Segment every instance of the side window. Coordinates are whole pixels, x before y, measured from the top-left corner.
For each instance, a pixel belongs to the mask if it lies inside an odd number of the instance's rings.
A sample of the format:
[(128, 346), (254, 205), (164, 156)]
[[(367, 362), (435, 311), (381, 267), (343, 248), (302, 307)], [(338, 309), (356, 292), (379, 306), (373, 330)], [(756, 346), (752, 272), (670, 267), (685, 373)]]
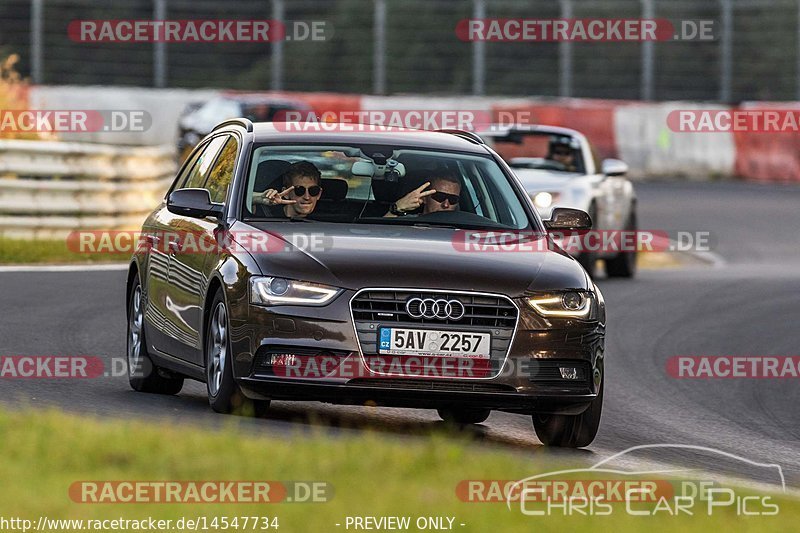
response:
[(182, 167), (182, 171), (176, 178), (173, 183), (172, 187), (170, 188), (169, 193), (182, 187), (197, 161), (200, 155), (204, 152), (204, 148), (195, 152), (190, 156), (190, 160)]
[(219, 203), (223, 203), (226, 197), (228, 188), (232, 180), (234, 171), (234, 167), (238, 150), (238, 144), (234, 137), (228, 137), (215, 162), (209, 173), (204, 187), (209, 191), (212, 202)]
[(201, 153), (195, 162), (185, 181), (179, 183), (178, 188), (202, 188), (206, 180), (210, 168), (218, 152), (227, 139), (227, 136), (219, 136), (211, 141)]

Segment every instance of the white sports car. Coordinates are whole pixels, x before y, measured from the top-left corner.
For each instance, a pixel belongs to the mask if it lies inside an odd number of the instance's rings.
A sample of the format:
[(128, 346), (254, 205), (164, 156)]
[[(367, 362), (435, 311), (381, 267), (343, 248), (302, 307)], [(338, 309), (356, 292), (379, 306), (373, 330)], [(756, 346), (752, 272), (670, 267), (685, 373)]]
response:
[[(508, 163), (525, 187), (541, 216), (548, 220), (554, 207), (567, 207), (580, 209), (589, 213), (593, 221), (593, 230), (624, 230), (633, 231), (637, 229), (636, 198), (632, 183), (624, 177), (629, 169), (624, 162), (616, 159), (606, 159), (599, 164), (588, 139), (578, 131), (560, 127), (541, 125), (517, 125), (513, 126), (495, 126), (480, 134)], [(576, 257), (591, 276), (595, 276), (597, 259), (603, 259), (608, 277), (633, 277), (636, 270), (636, 252), (599, 251), (582, 251)]]

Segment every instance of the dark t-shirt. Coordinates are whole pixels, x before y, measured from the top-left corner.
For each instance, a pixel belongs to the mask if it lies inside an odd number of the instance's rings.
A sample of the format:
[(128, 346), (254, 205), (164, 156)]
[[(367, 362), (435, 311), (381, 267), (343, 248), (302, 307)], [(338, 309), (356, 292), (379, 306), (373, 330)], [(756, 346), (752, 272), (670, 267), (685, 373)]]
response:
[(262, 204), (256, 204), (255, 209), (254, 215), (259, 217), (272, 218), (287, 218), (284, 210), (286, 206), (280, 205), (269, 206)]

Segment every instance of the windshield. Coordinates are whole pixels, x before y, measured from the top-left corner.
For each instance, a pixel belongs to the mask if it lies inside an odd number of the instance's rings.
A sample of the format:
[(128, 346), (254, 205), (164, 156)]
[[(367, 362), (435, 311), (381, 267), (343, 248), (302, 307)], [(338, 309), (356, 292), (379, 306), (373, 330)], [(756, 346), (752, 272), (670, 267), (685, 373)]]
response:
[(558, 172), (581, 173), (586, 172), (579, 139), (569, 135), (540, 132), (513, 132), (506, 137), (498, 137), (493, 139), (494, 148), (509, 164), (512, 168), (545, 170)]
[(377, 146), (257, 146), (254, 151), (245, 194), (244, 219), (302, 220), (319, 221), (347, 224), (382, 224), (443, 226), (464, 229), (502, 229), (523, 230), (532, 226), (526, 212), (505, 174), (490, 156)]

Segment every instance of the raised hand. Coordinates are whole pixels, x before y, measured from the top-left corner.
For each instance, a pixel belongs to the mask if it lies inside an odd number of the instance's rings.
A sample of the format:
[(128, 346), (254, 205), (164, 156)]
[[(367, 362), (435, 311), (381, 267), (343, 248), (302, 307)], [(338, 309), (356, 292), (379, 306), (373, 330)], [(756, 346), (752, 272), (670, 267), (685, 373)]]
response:
[(396, 202), (397, 209), (401, 211), (408, 212), (412, 211), (422, 206), (424, 202), (424, 198), (437, 192), (435, 189), (425, 190), (426, 188), (430, 186), (430, 182), (425, 182), (424, 184), (408, 193)]
[(294, 187), (291, 186), (280, 192), (274, 189), (268, 189), (262, 193), (256, 193), (255, 198), (258, 202), (267, 205), (282, 205), (295, 204), (296, 200), (285, 199), (284, 196), (290, 193)]

